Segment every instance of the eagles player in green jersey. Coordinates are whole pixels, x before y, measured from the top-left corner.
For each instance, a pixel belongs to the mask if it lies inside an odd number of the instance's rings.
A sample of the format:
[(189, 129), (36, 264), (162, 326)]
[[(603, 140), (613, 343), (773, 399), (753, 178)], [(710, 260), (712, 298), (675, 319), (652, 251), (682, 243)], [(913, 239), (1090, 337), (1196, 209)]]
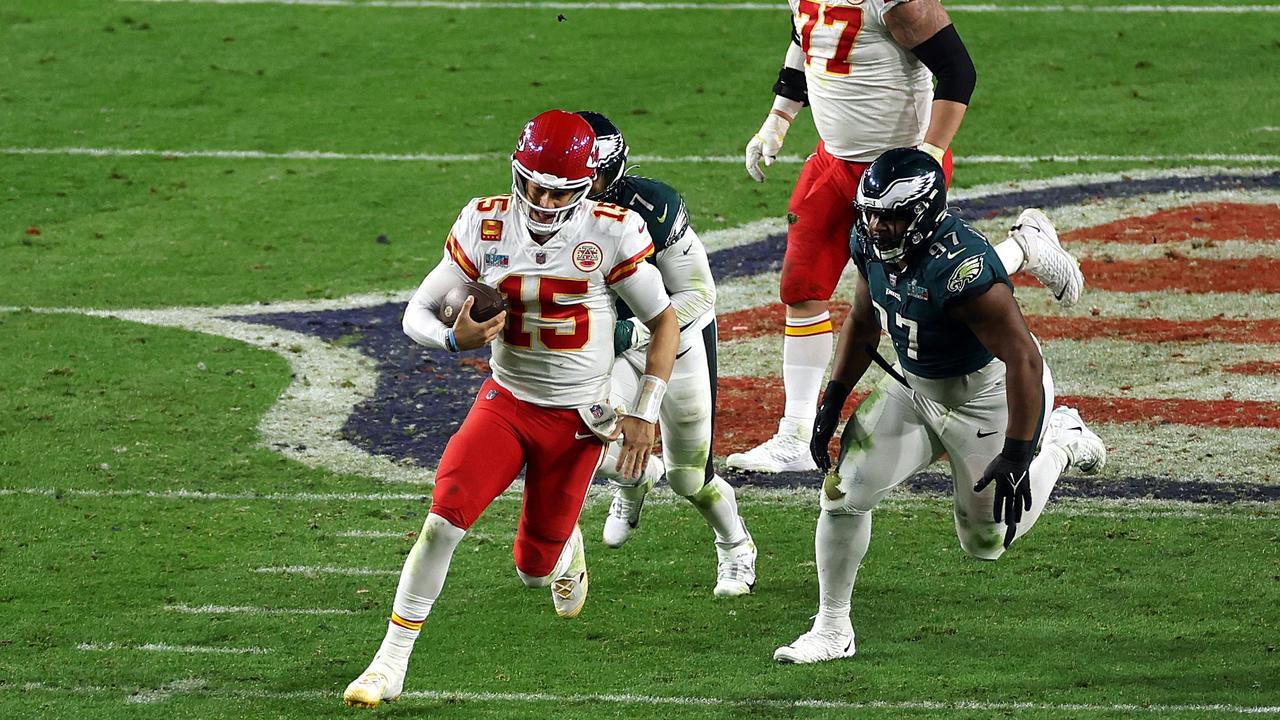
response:
[[(613, 470), (617, 444), (611, 445), (599, 472), (617, 486), (603, 530), (604, 544), (617, 548), (627, 541), (638, 526), (645, 496), (664, 475), (673, 491), (691, 501), (714, 532), (717, 555), (717, 581), (713, 592), (718, 598), (748, 594), (755, 582), (756, 547), (738, 512), (734, 488), (713, 472), (712, 439), (716, 388), (716, 361), (715, 286), (704, 246), (689, 224), (685, 203), (677, 191), (661, 181), (627, 174), (628, 147), (620, 130), (600, 112), (580, 111), (596, 133), (599, 163), (590, 198), (635, 212), (645, 221), (656, 251), (647, 259), (659, 268), (681, 330), (681, 345), (660, 411), (663, 457), (652, 456), (642, 477), (633, 484)], [(616, 404), (630, 401), (643, 366), (649, 331), (620, 300), (615, 335), (616, 360), (612, 373), (612, 393)]]
[[(819, 611), (811, 630), (774, 653), (778, 662), (809, 663), (851, 656), (855, 650), (850, 614), (851, 595), (858, 568), (870, 542), (871, 511), (893, 488), (946, 453), (954, 478), (954, 525), (962, 549), (975, 558), (995, 560), (1036, 522), (1060, 474), (1069, 466), (1090, 474), (1106, 463), (1106, 447), (1072, 409), (1061, 407), (1050, 413), (1054, 391), (1050, 372), (1015, 300), (1005, 268), (987, 239), (947, 209), (943, 170), (933, 158), (920, 150), (901, 148), (883, 153), (866, 171), (858, 185), (852, 254), (858, 270), (853, 306), (840, 335), (834, 370), (821, 402), (809, 447), (814, 460), (827, 474), (823, 483), (815, 542), (820, 595)], [(884, 363), (887, 374), (858, 407), (842, 433), (840, 457), (833, 472), (827, 449), (848, 395), (873, 361)], [(892, 369), (874, 351), (882, 329), (889, 334), (898, 363)]]

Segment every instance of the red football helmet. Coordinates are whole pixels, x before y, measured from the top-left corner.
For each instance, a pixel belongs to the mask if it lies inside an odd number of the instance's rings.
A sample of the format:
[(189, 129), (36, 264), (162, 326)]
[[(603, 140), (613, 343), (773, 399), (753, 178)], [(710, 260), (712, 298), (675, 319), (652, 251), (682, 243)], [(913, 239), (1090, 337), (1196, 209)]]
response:
[[(598, 159), (595, 134), (588, 122), (578, 115), (560, 110), (549, 110), (538, 115), (528, 122), (519, 135), (515, 151), (512, 156), (513, 195), (530, 231), (539, 235), (550, 235), (565, 225), (586, 200), (595, 174)], [(566, 204), (556, 207), (547, 207), (534, 201), (531, 196), (535, 186), (548, 190), (573, 192)]]

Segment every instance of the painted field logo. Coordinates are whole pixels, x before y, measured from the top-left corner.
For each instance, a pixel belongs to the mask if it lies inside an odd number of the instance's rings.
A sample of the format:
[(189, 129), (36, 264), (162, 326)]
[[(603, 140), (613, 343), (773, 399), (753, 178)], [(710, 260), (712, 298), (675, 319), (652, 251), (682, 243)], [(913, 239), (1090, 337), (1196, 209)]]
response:
[(603, 255), (601, 248), (596, 244), (592, 242), (583, 242), (576, 246), (573, 252), (573, 261), (576, 268), (583, 272), (590, 272), (600, 267)]
[[(958, 191), (951, 200), (977, 228), (998, 241), (1023, 207), (1042, 206), (1058, 227), (1063, 244), (1079, 258), (1087, 282), (1080, 305), (1064, 312), (1035, 280), (1020, 272), (1013, 277), (1024, 316), (1043, 347), (1057, 387), (1055, 404), (1076, 406), (1113, 450), (1107, 476), (1133, 478), (1133, 497), (1150, 495), (1147, 478), (1222, 479), (1276, 481), (1275, 432), (1280, 426), (1280, 222), (1280, 172), (1182, 171), (1075, 177)], [(483, 355), (462, 356), (415, 346), (400, 330), (403, 301), (287, 312), (245, 308), (234, 319), (332, 339), (355, 338), (334, 352), (357, 350), (376, 362), (378, 377), (354, 403), (340, 434), (345, 441), (369, 454), (433, 469), (489, 371)], [(719, 389), (714, 454), (719, 457), (751, 447), (772, 435), (784, 401), (779, 365), (783, 308), (776, 303), (777, 273), (785, 245), (784, 225), (780, 220), (752, 237), (738, 229), (704, 235), (719, 290)], [(584, 243), (573, 249), (575, 265), (584, 271), (601, 267), (604, 257), (598, 245)], [(816, 478), (800, 475), (741, 477), (754, 485), (809, 484)], [(846, 276), (831, 305), (837, 328), (847, 309), (851, 276)]]

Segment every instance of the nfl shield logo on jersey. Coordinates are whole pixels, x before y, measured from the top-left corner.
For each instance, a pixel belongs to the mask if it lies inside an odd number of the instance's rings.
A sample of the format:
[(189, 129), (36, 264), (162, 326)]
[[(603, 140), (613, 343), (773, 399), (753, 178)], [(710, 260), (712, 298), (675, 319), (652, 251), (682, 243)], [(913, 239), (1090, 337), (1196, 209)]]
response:
[(592, 405), (589, 409), (592, 417), (598, 420), (604, 417), (604, 410), (603, 406), (597, 403)]
[(497, 390), (491, 389), (486, 392), (484, 400), (492, 400), (498, 396)]

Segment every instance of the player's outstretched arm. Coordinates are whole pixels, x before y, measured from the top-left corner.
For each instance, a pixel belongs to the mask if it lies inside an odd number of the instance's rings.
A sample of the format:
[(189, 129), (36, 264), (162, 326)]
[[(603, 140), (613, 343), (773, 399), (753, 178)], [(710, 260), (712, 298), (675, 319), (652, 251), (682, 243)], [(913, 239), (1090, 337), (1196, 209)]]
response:
[(865, 373), (872, 361), (868, 351), (878, 343), (881, 328), (873, 310), (868, 284), (860, 273), (857, 277), (852, 307), (842, 326), (835, 355), (835, 364), (830, 381), (823, 393), (810, 440), (810, 452), (815, 462), (822, 471), (829, 471), (831, 464), (828, 447), (838, 425), (844, 404), (853, 388)]
[(1006, 391), (1009, 417), (1003, 450), (988, 466), (974, 489), (980, 492), (992, 483), (996, 484), (993, 521), (1006, 523), (1005, 548), (1011, 544), (1024, 511), (1030, 509), (1032, 500), (1029, 470), (1044, 403), (1043, 384), (1043, 359), (1008, 285), (996, 282), (984, 293), (951, 309), (951, 316), (965, 323), (991, 352), (1006, 365)]
[(896, 42), (902, 47), (911, 51), (937, 78), (929, 125), (921, 148), (932, 155), (940, 162), (959, 129), (976, 84), (976, 71), (964, 44), (939, 0), (911, 0), (892, 7), (885, 15), (885, 22)]

